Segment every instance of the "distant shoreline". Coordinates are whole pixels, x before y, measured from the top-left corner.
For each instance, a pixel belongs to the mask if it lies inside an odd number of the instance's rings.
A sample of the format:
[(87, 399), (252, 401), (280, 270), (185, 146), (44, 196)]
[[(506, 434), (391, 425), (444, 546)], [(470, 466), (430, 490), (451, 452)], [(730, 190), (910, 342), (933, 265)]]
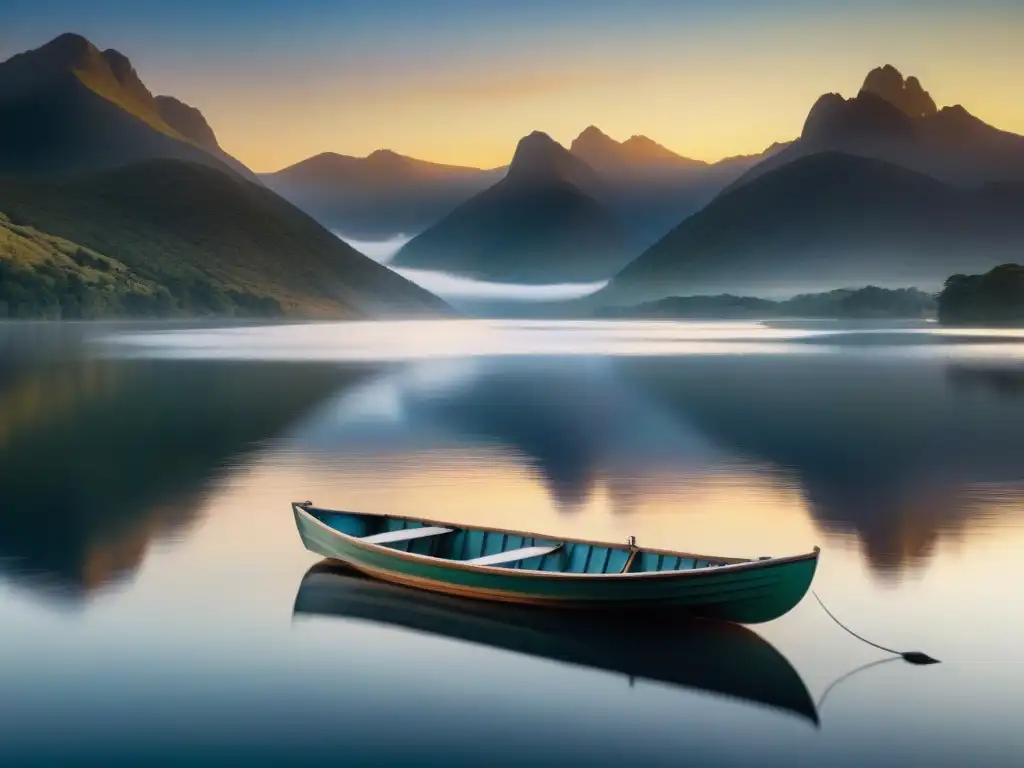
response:
[(706, 320), (718, 319), (775, 320), (839, 319), (844, 320), (919, 319), (924, 320), (935, 319), (937, 311), (936, 296), (913, 288), (889, 289), (873, 286), (866, 286), (861, 288), (844, 288), (822, 293), (803, 294), (784, 300), (776, 300), (728, 294), (684, 296), (675, 296), (625, 307), (601, 307), (593, 313), (595, 317), (604, 318)]

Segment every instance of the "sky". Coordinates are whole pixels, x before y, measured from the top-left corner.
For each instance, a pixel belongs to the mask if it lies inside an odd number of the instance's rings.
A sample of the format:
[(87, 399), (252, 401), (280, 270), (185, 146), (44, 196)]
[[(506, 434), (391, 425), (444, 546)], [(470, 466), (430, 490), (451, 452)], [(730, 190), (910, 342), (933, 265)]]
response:
[(39, 45), (67, 30), (85, 35), (102, 49), (115, 48), (128, 56), (152, 92), (173, 95), (203, 110), (224, 148), (256, 171), (273, 171), (324, 150), (361, 156), (380, 148), (439, 162), (495, 168), (508, 162), (519, 138), (540, 129), (565, 144), (591, 123), (618, 140), (642, 133), (685, 156), (706, 160), (761, 151), (773, 142), (795, 138), (814, 99), (828, 91), (854, 96), (869, 69), (887, 63), (918, 77), (940, 106), (960, 103), (978, 117), (1001, 128), (1024, 134), (1024, 44), (1024, 3), (1019, 0), (860, 0), (515, 0), (179, 0), (167, 3), (151, 0), (3, 0), (0, 59)]

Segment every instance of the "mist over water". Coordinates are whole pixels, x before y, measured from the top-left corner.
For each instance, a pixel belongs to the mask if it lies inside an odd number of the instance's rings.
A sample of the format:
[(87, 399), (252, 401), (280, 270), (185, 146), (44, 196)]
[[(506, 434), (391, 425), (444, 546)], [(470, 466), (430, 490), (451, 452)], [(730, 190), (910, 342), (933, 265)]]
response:
[[(412, 282), (444, 299), (460, 299), (523, 302), (552, 302), (580, 298), (596, 292), (607, 285), (607, 280), (588, 283), (548, 284), (539, 285), (489, 282), (438, 271), (401, 268), (392, 268), (396, 272)], [(369, 241), (350, 238), (335, 230), (336, 235), (357, 250), (380, 264), (389, 265), (396, 253), (413, 238), (399, 233), (387, 240)]]
[(453, 298), (530, 302), (547, 302), (574, 299), (592, 294), (607, 285), (608, 281), (576, 284), (572, 283), (535, 285), (487, 282), (436, 271), (413, 269), (394, 269), (398, 273), (420, 286), (443, 298)]
[(339, 231), (332, 230), (337, 237), (376, 262), (383, 264), (388, 264), (402, 247), (411, 240), (412, 236), (399, 233), (386, 240), (362, 240), (350, 237)]

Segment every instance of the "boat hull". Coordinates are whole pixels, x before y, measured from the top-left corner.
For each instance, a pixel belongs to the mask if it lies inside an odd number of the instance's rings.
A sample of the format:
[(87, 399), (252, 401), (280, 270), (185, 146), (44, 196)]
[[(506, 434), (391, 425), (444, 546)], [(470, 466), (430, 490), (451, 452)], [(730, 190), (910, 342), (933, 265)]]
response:
[(635, 610), (672, 608), (689, 615), (748, 624), (773, 620), (791, 610), (806, 595), (816, 570), (818, 553), (693, 571), (611, 575), (568, 574), (470, 566), (438, 558), (424, 557), (360, 543), (358, 539), (338, 533), (299, 506), (293, 507), (297, 529), (307, 550), (338, 561), (370, 576), (390, 582), (451, 595), (504, 602), (599, 610), (604, 609)]

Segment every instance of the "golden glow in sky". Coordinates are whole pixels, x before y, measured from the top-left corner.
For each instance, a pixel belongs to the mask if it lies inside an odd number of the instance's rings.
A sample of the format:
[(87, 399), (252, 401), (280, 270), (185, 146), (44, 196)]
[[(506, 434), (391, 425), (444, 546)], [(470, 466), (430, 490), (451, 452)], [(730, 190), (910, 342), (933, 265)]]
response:
[(620, 141), (640, 132), (685, 156), (712, 161), (731, 155), (757, 153), (772, 143), (797, 137), (810, 106), (822, 93), (834, 91), (853, 97), (870, 68), (891, 62), (906, 74), (916, 74), (941, 107), (961, 102), (971, 113), (1003, 129), (1024, 133), (1024, 95), (1019, 89), (1018, 74), (1024, 71), (1024, 45), (1008, 51), (1010, 30), (988, 30), (986, 51), (958, 51), (956, 46), (874, 46), (856, 51), (849, 43), (828, 53), (815, 50), (820, 46), (791, 33), (792, 39), (750, 48), (724, 62), (701, 50), (679, 51), (616, 62), (567, 61), (541, 72), (498, 67), (498, 71), (429, 72), (383, 83), (377, 88), (351, 82), (344, 73), (287, 94), (288, 105), (254, 124), (243, 110), (222, 109), (212, 95), (205, 110), (227, 149), (258, 170), (274, 170), (323, 150), (362, 155), (382, 147), (438, 162), (490, 167), (506, 165), (519, 138), (539, 128), (565, 144), (592, 123)]
[(841, 4), (786, 0), (770, 4), (741, 0), (615, 3), (606, 1), (549, 3), (527, 0), (514, 4), (483, 0), (469, 4), (380, 0), (374, 4), (340, 0), (329, 5), (298, 0), (288, 6), (254, 0), (242, 15), (218, 4), (184, 3), (130, 17), (110, 0), (96, 0), (87, 14), (75, 4), (41, 0), (41, 5), (62, 5), (60, 13), (14, 16), (0, 45), (0, 58), (37, 45), (67, 29), (79, 30), (102, 48), (115, 47), (127, 54), (153, 92), (171, 94), (202, 109), (224, 148), (257, 171), (272, 171), (324, 151), (362, 156), (382, 147), (432, 161), (486, 167), (506, 165), (519, 138), (538, 129), (566, 144), (592, 123), (619, 141), (639, 132), (686, 156), (706, 160), (751, 153), (798, 135), (811, 104), (826, 91), (854, 96), (868, 71), (887, 62), (918, 78), (940, 106), (960, 103), (981, 119), (1006, 130), (1024, 134), (1024, 101), (1019, 80), (1024, 68), (1024, 3), (988, 0), (965, 6), (944, 0), (870, 0)]

